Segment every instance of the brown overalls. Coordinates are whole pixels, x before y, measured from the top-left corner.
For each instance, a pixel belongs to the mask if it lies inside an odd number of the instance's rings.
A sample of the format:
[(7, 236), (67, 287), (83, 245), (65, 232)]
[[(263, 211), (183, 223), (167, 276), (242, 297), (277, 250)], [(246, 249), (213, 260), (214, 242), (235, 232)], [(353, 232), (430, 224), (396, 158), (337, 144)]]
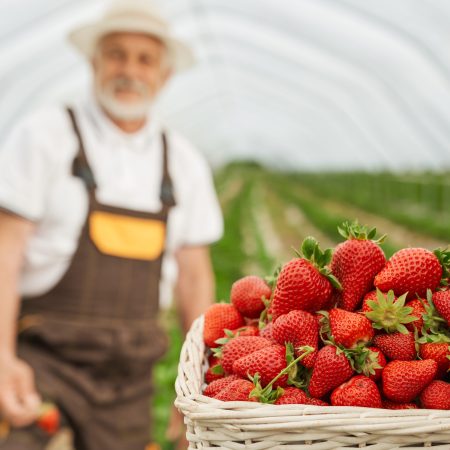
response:
[[(166, 350), (167, 338), (157, 323), (161, 266), (164, 248), (168, 210), (175, 205), (171, 180), (168, 169), (168, 150), (166, 137), (163, 133), (163, 173), (161, 188), (162, 210), (157, 213), (140, 212), (99, 204), (95, 195), (95, 181), (87, 160), (81, 136), (73, 111), (69, 110), (69, 115), (79, 142), (79, 151), (73, 163), (73, 174), (82, 179), (89, 193), (89, 213), (69, 268), (58, 284), (49, 292), (36, 298), (22, 300), (22, 305), (18, 351), (20, 356), (34, 368), (38, 390), (44, 398), (56, 403), (73, 430), (76, 450), (144, 450), (150, 439), (150, 397), (152, 392), (151, 373), (153, 364)], [(9, 439), (0, 448), (10, 450), (42, 450), (47, 440), (43, 432), (34, 428), (14, 430)]]

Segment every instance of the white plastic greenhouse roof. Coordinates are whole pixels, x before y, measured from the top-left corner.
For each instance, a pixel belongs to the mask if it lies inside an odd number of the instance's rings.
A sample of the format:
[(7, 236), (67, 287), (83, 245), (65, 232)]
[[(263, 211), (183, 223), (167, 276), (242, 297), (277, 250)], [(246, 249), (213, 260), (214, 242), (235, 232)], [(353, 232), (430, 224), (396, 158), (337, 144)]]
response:
[[(237, 158), (255, 159), (277, 167), (307, 170), (334, 169), (450, 169), (450, 0), (154, 0), (171, 22), (176, 33), (187, 41), (195, 51), (198, 61), (195, 68), (173, 79), (159, 106), (163, 119), (190, 138), (215, 165)], [(0, 141), (19, 116), (40, 104), (77, 97), (89, 84), (89, 66), (65, 41), (67, 31), (98, 16), (107, 2), (103, 0), (0, 0)]]

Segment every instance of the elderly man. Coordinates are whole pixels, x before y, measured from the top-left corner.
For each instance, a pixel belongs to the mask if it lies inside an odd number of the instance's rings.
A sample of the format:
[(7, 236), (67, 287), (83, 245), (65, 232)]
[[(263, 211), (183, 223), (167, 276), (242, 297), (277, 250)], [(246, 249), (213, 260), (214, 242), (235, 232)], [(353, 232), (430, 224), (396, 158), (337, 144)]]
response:
[(222, 219), (208, 166), (197, 151), (178, 135), (163, 131), (151, 112), (154, 100), (174, 71), (187, 67), (192, 60), (189, 51), (169, 34), (166, 23), (147, 3), (127, 0), (113, 5), (100, 21), (71, 33), (71, 41), (92, 61), (94, 88), (88, 100), (79, 101), (71, 108), (47, 108), (29, 116), (13, 130), (0, 154), (0, 414), (13, 426), (10, 435), (0, 448), (11, 450), (43, 450), (48, 436), (34, 424), (42, 400), (54, 401), (72, 429), (77, 450), (143, 450), (149, 442), (149, 400), (152, 392), (151, 368), (169, 344), (157, 321), (160, 279), (168, 263), (176, 261), (178, 266), (177, 299), (185, 328), (209, 305), (213, 298), (213, 279), (208, 246), (222, 235)]

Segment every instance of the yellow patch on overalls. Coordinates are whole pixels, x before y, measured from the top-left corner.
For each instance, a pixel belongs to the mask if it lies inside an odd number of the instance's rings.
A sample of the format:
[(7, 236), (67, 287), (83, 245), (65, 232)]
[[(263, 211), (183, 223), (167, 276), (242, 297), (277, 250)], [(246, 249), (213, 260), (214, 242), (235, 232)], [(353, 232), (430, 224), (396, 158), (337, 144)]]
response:
[(89, 218), (90, 236), (99, 251), (105, 254), (124, 258), (144, 260), (153, 260), (158, 258), (161, 254), (164, 248), (165, 236), (165, 224), (161, 221), (145, 218), (140, 218), (100, 211), (92, 211)]

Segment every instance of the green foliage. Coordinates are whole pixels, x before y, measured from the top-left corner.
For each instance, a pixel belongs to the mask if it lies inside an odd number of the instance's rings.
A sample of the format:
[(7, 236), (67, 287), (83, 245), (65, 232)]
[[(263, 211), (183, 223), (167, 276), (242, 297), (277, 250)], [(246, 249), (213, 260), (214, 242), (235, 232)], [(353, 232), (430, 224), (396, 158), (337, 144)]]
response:
[(399, 175), (388, 173), (324, 173), (310, 174), (292, 174), (291, 176), (299, 185), (306, 186), (320, 197), (337, 199), (348, 204), (357, 206), (367, 211), (378, 214), (412, 230), (432, 236), (438, 239), (450, 240), (450, 211), (447, 205), (450, 200), (450, 183), (447, 175), (431, 173), (403, 174)]

